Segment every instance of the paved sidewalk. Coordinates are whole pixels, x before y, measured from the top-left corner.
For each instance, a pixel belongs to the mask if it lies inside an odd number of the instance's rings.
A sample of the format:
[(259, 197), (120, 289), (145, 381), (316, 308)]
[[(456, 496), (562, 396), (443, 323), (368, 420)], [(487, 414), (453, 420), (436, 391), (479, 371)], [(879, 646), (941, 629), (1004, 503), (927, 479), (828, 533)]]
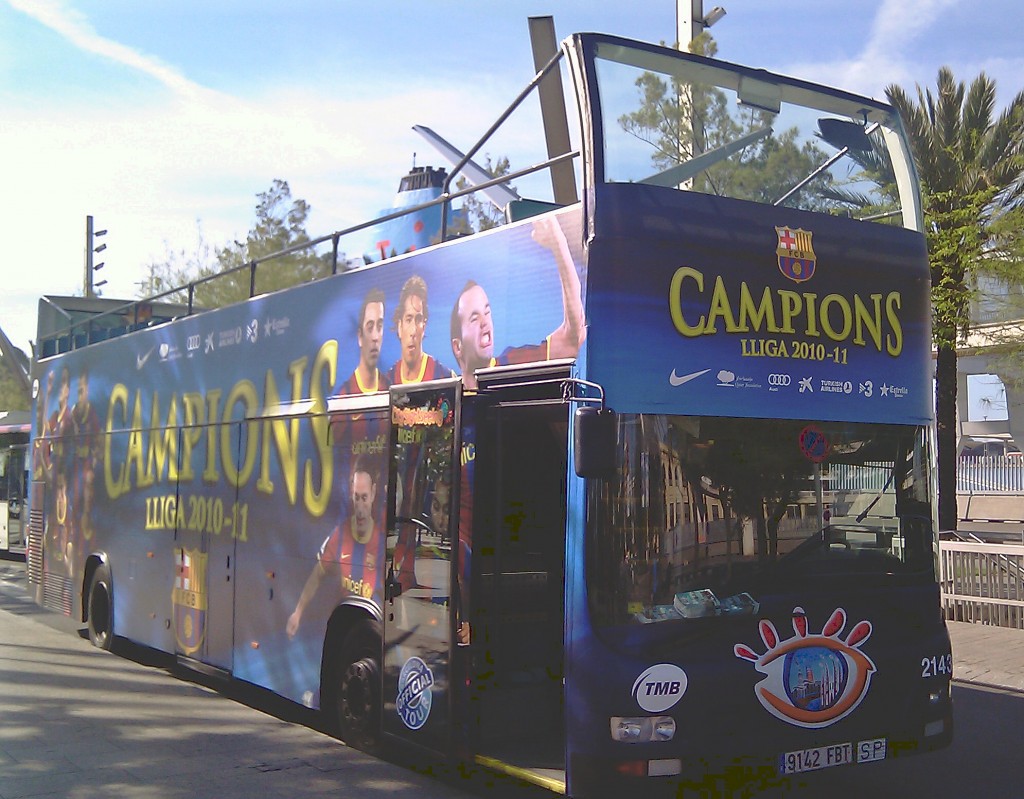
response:
[(954, 680), (1024, 692), (1024, 631), (993, 626), (960, 622), (948, 622), (953, 652)]
[[(23, 565), (0, 559), (0, 799), (71, 797), (75, 799), (196, 799), (300, 799), (304, 797), (351, 797), (361, 799), (451, 799), (470, 796), (461, 786), (365, 755), (310, 727), (275, 717), (234, 699), (247, 699), (246, 688), (229, 687), (228, 698), (213, 690), (146, 663), (128, 658), (94, 649), (73, 621), (35, 606), (23, 593)], [(516, 799), (529, 796), (521, 787), (505, 785)]]

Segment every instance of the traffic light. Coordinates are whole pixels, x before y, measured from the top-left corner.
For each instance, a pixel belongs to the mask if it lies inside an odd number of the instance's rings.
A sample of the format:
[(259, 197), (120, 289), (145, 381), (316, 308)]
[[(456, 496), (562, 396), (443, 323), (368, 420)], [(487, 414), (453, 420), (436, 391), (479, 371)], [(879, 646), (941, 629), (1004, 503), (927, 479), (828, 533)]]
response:
[(96, 244), (97, 239), (107, 234), (107, 229), (95, 231), (93, 217), (89, 214), (86, 218), (86, 242), (84, 288), (85, 297), (95, 297), (95, 289), (107, 284), (107, 280), (94, 282), (94, 273), (104, 266), (105, 262), (94, 263), (94, 255), (103, 252), (107, 247), (106, 243)]

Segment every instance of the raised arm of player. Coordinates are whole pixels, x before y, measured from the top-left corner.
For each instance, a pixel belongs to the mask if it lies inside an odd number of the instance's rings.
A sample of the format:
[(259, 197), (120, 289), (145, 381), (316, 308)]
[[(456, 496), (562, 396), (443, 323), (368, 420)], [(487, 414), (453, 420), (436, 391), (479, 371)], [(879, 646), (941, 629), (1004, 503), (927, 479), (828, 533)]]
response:
[(546, 216), (535, 219), (532, 235), (535, 241), (551, 251), (557, 266), (561, 284), (564, 316), (562, 322), (549, 336), (549, 359), (575, 357), (586, 336), (586, 328), (580, 282), (565, 235), (556, 217)]

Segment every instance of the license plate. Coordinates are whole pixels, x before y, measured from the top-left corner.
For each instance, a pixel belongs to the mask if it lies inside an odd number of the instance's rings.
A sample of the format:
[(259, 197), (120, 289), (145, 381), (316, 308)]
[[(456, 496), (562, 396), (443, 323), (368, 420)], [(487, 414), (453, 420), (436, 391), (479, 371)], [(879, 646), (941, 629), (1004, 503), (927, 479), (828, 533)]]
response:
[(814, 771), (835, 766), (876, 761), (885, 759), (887, 751), (886, 738), (860, 741), (856, 743), (845, 742), (819, 747), (786, 752), (780, 756), (779, 773), (785, 775)]
[(793, 774), (817, 770), (834, 766), (848, 764), (853, 762), (853, 745), (848, 742), (819, 747), (787, 752), (781, 756), (780, 769), (780, 775)]

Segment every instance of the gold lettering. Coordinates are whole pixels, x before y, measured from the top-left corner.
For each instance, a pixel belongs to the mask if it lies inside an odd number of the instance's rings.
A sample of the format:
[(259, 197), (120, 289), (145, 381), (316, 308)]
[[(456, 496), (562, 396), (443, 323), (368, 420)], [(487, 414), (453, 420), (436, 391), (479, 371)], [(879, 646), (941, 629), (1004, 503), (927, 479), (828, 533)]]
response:
[[(222, 469), (229, 484), (237, 488), (247, 484), (254, 468), (257, 454), (259, 423), (255, 418), (260, 406), (255, 386), (250, 380), (241, 380), (234, 385), (226, 398), (220, 430), (221, 460)], [(241, 420), (232, 420), (232, 414), (234, 407), (241, 404)], [(235, 428), (241, 440), (237, 448), (232, 446), (232, 433)], [(240, 465), (236, 467), (235, 458), (236, 452), (243, 447)]]
[(119, 464), (119, 472), (115, 475), (112, 470), (114, 465), (112, 456), (111, 447), (114, 437), (115, 419), (120, 422), (118, 429), (122, 428), (127, 422), (128, 389), (125, 385), (118, 383), (112, 388), (108, 405), (108, 411), (106, 423), (106, 434), (104, 438), (104, 478), (107, 495), (111, 499), (116, 499), (127, 490), (126, 477), (127, 472), (125, 463)]
[(817, 295), (812, 293), (804, 293), (803, 296), (807, 311), (806, 317), (807, 321), (806, 335), (818, 338), (820, 334), (817, 327), (817, 314), (816, 307)]
[[(337, 341), (332, 339), (325, 342), (319, 349), (312, 366), (310, 384), (310, 397), (313, 403), (311, 421), (311, 428), (320, 475), (319, 480), (315, 480), (316, 467), (310, 458), (304, 464), (303, 501), (308, 512), (315, 517), (320, 517), (327, 511), (333, 480), (333, 468), (332, 445), (329, 434), (330, 422), (327, 413), (326, 395), (333, 390), (337, 375), (337, 362), (338, 346)], [(314, 485), (319, 482), (319, 489)]]
[(744, 281), (741, 286), (739, 311), (740, 319), (736, 332), (749, 332), (751, 328), (748, 323), (748, 319), (752, 322), (754, 332), (760, 332), (762, 324), (766, 324), (766, 332), (779, 332), (776, 323), (770, 288), (764, 287), (759, 305), (755, 305), (747, 285)]
[[(282, 403), (271, 370), (267, 370), (265, 378), (264, 401), (268, 414), (263, 423), (263, 445), (261, 449), (261, 463), (260, 476), (256, 484), (257, 490), (266, 494), (273, 494), (274, 486), (270, 476), (270, 441), (275, 444), (289, 504), (296, 504), (297, 491), (299, 430), (299, 416), (292, 414), (286, 418), (279, 415), (270, 415), (269, 411)], [(292, 382), (291, 401), (298, 402), (302, 397), (302, 382), (308, 358), (304, 357), (291, 362), (289, 369)]]
[(207, 443), (206, 464), (202, 476), (204, 481), (208, 483), (215, 483), (219, 481), (220, 474), (217, 468), (217, 425), (213, 423), (219, 418), (219, 402), (222, 393), (220, 389), (215, 389), (208, 392), (206, 398), (208, 426), (207, 431)]
[(726, 332), (739, 332), (729, 302), (729, 298), (721, 276), (717, 276), (705, 329), (705, 333), (713, 333), (717, 332), (715, 324), (717, 317), (724, 319)]
[[(851, 308), (846, 298), (836, 294), (829, 294), (822, 300), (820, 308), (820, 319), (823, 331), (827, 337), (835, 341), (843, 341), (849, 336), (853, 325), (853, 316)], [(834, 305), (840, 309), (842, 317), (842, 326), (838, 331), (833, 325), (830, 310)]]
[(202, 394), (195, 392), (190, 392), (183, 395), (182, 402), (184, 413), (184, 426), (181, 437), (181, 469), (179, 475), (179, 480), (184, 482), (193, 480), (195, 476), (192, 463), (192, 457), (194, 449), (199, 443), (202, 437), (202, 427), (206, 424), (205, 402)]
[(894, 357), (898, 356), (902, 352), (903, 342), (903, 336), (901, 323), (897, 312), (901, 307), (901, 295), (897, 292), (891, 292), (886, 299), (886, 316), (892, 328), (892, 333), (886, 336), (886, 350), (888, 354)]
[(793, 318), (799, 315), (802, 311), (803, 303), (801, 296), (796, 292), (785, 290), (779, 290), (778, 295), (781, 301), (782, 306), (781, 310), (782, 320), (782, 324), (778, 331), (784, 333), (792, 333), (796, 332), (793, 326)]
[(865, 327), (879, 353), (882, 348), (881, 313), (881, 294), (871, 294), (870, 298), (873, 304), (873, 312), (869, 310), (860, 296), (854, 295), (854, 314), (856, 326), (856, 332), (853, 342), (863, 346), (866, 342), (864, 338)]
[(690, 278), (696, 283), (698, 293), (703, 293), (704, 287), (703, 274), (689, 267), (680, 267), (674, 274), (670, 283), (669, 298), (670, 315), (677, 331), (688, 338), (698, 336), (709, 331), (705, 331), (705, 317), (701, 316), (696, 326), (689, 326), (683, 316), (681, 297), (683, 279)]
[(149, 436), (146, 471), (149, 478), (155, 482), (163, 480), (165, 465), (167, 469), (167, 479), (173, 482), (178, 480), (177, 462), (178, 448), (178, 408), (176, 395), (172, 395), (165, 426), (161, 428), (158, 396), (154, 392), (151, 413), (151, 426)]
[[(690, 324), (683, 316), (683, 292), (685, 281), (693, 280), (698, 296), (703, 294), (704, 274), (690, 267), (679, 267), (672, 277), (669, 294), (669, 313), (676, 331), (686, 336), (713, 335), (719, 332), (721, 321), (726, 333), (764, 332), (817, 338), (823, 335), (836, 342), (850, 341), (859, 346), (872, 346), (881, 353), (883, 346), (890, 355), (900, 354), (903, 346), (903, 334), (899, 315), (902, 305), (898, 291), (885, 296), (883, 313), (881, 294), (843, 296), (835, 293), (819, 299), (819, 294), (766, 287), (758, 293), (746, 282), (739, 282), (738, 296), (730, 298), (723, 276), (716, 277), (713, 291), (707, 301), (706, 314), (699, 317), (698, 324)], [(741, 346), (743, 356), (755, 354), (751, 347), (754, 339), (743, 339)]]
[(153, 477), (145, 472), (145, 446), (143, 430), (146, 426), (143, 416), (141, 397), (141, 392), (137, 391), (130, 425), (126, 466), (127, 472), (124, 487), (126, 491), (131, 487), (131, 472), (133, 465), (136, 477), (136, 486), (141, 487), (151, 487), (154, 483)]

